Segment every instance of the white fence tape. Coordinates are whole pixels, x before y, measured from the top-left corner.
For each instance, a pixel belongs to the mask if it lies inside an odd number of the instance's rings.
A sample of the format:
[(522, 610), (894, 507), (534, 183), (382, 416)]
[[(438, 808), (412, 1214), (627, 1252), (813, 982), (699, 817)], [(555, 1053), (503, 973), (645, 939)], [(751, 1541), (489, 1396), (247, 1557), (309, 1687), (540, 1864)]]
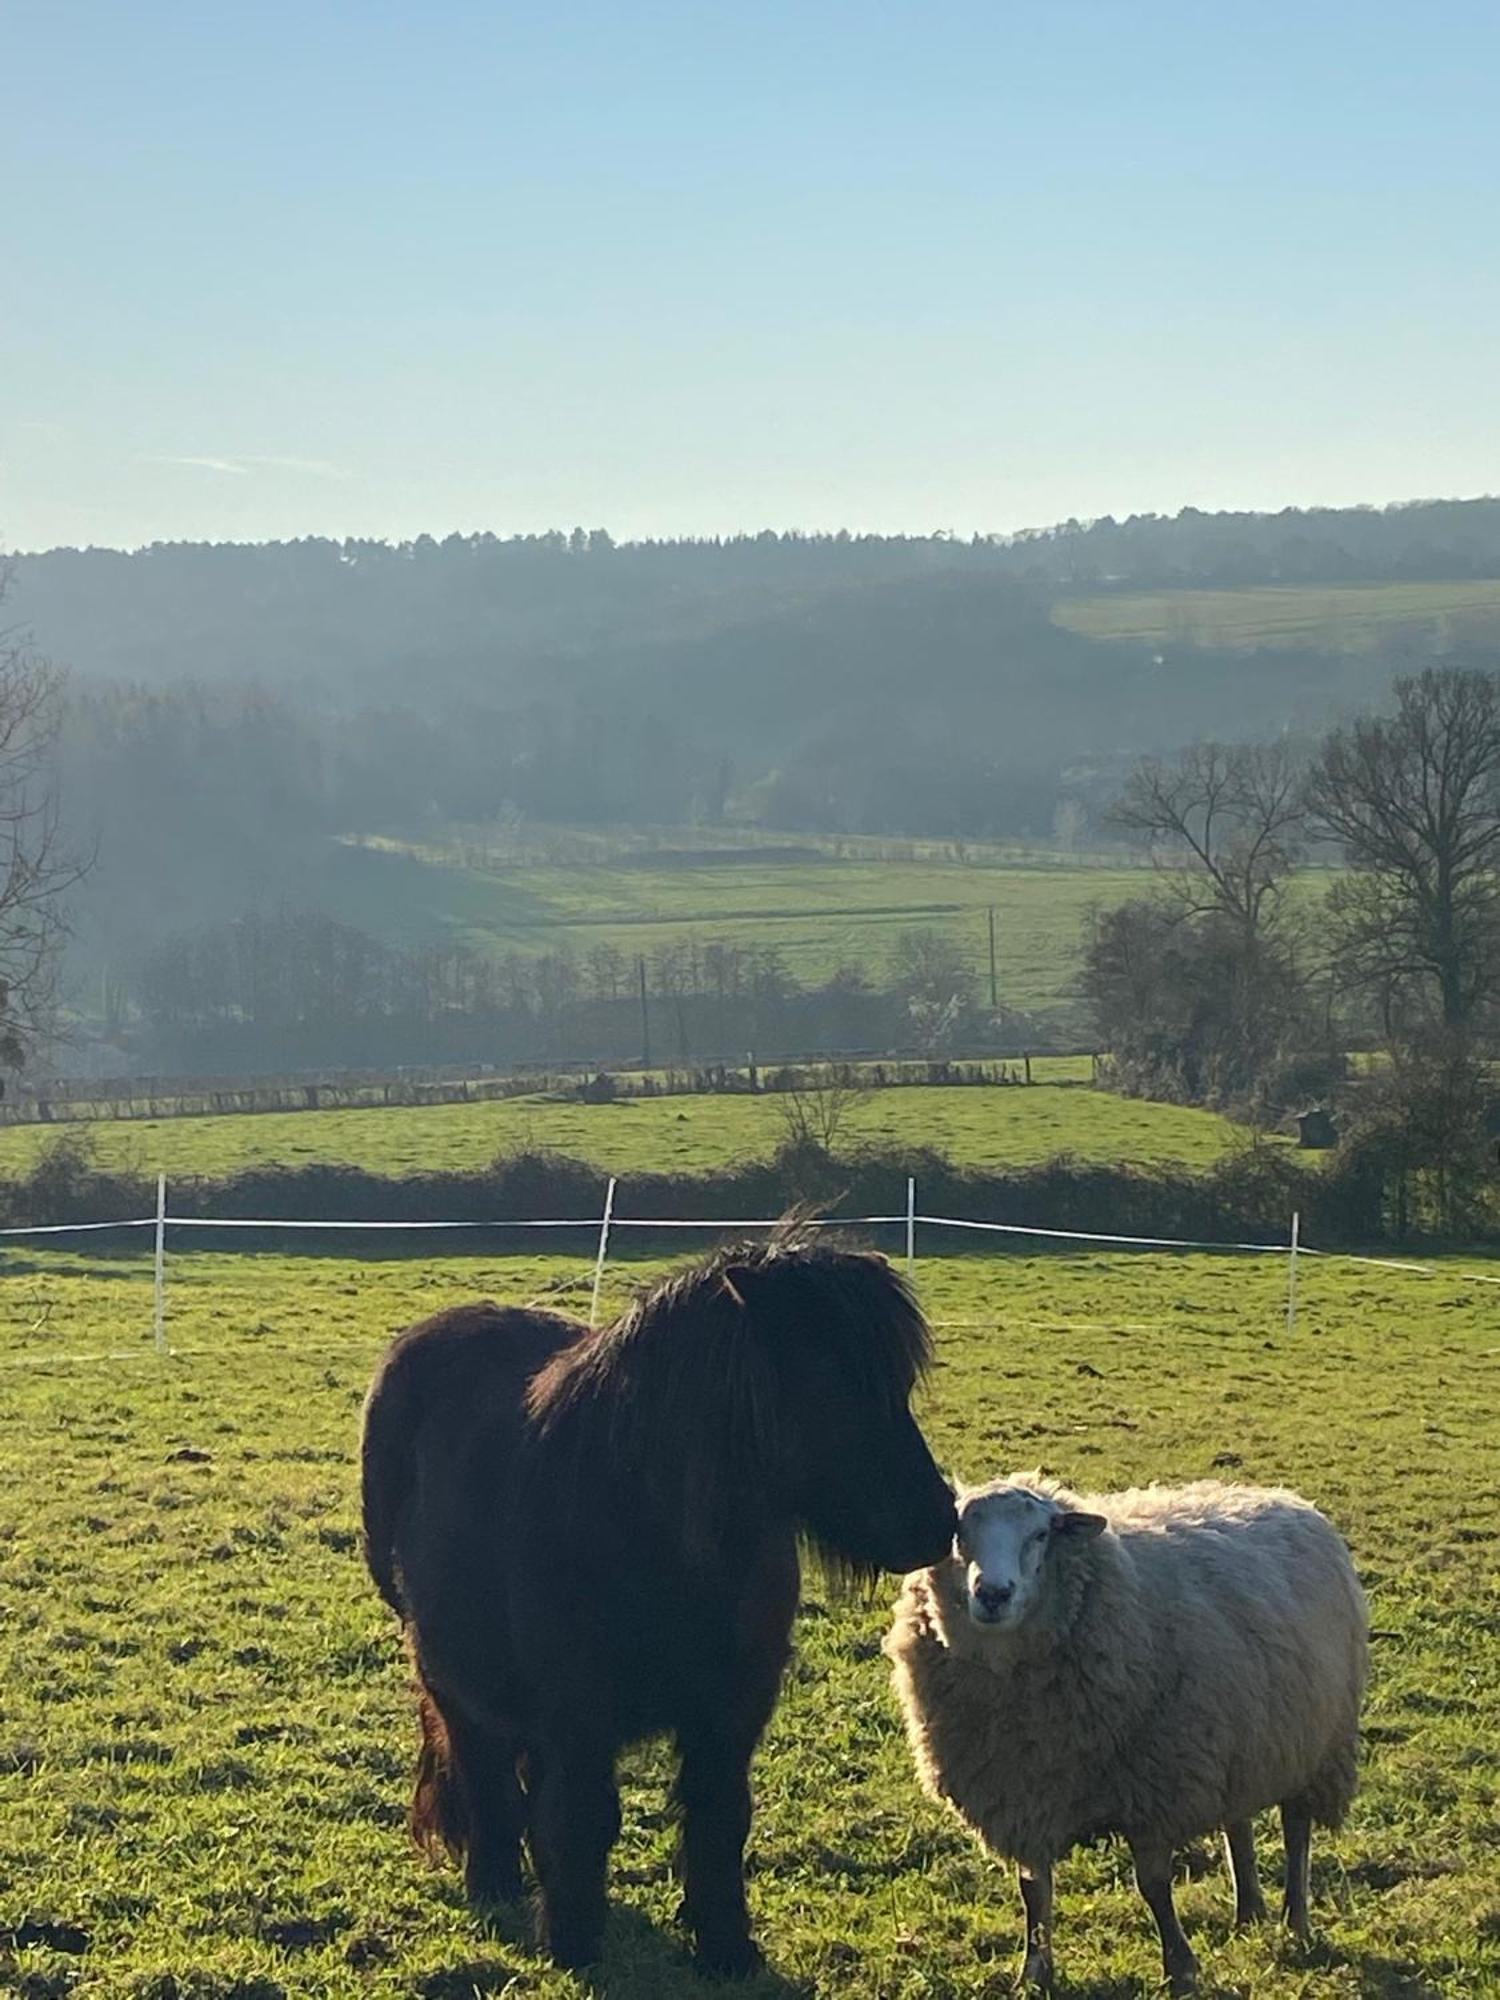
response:
[(1284, 1255), (1288, 1247), (1286, 1243), (1226, 1242), (1115, 1234), (1008, 1224), (960, 1218), (920, 1214), (915, 1217), (916, 1222), (932, 1226), (1060, 1240), (1145, 1247), (1175, 1248), (1202, 1251), (1224, 1251)]
[(155, 1228), (157, 1219), (154, 1215), (108, 1222), (95, 1222), (52, 1225), (33, 1225), (0, 1229), (0, 1237), (28, 1237), (44, 1235), (69, 1234), (108, 1230)]

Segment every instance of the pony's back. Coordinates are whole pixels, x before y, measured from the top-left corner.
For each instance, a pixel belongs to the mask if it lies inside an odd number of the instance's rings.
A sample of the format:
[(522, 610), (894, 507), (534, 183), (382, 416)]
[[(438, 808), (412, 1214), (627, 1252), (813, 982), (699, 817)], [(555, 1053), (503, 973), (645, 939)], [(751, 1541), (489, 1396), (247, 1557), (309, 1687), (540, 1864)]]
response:
[(505, 1465), (521, 1441), (527, 1388), (537, 1370), (584, 1331), (576, 1322), (541, 1310), (506, 1308), (484, 1301), (436, 1313), (395, 1338), (378, 1368), (364, 1406), (361, 1455), (364, 1546), (368, 1568), (384, 1600), (404, 1619), (415, 1613), (402, 1577), (414, 1544), (444, 1541), (456, 1521), (471, 1524), (499, 1499)]

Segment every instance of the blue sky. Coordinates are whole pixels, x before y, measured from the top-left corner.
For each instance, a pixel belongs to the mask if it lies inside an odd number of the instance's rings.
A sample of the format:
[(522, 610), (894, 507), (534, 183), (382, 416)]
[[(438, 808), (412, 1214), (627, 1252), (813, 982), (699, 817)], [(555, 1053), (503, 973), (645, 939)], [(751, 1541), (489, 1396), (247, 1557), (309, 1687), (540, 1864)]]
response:
[(4, 11), (0, 237), (0, 546), (605, 525), (621, 536), (798, 526), (984, 532), (1100, 512), (1368, 500), (1500, 490), (1500, 118), (1500, 8), (1486, 4), (1159, 4), (1157, 0), (988, 0), (988, 4), (533, 4), (14, 0)]

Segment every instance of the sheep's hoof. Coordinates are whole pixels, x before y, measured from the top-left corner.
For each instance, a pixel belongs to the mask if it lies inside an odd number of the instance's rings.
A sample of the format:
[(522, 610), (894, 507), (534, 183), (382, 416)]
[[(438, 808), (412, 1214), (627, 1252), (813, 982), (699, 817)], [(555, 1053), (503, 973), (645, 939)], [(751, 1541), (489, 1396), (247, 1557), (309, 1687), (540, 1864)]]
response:
[(1169, 1964), (1165, 1968), (1173, 2000), (1187, 2000), (1198, 1994), (1200, 1970), (1197, 1960), (1190, 1953), (1185, 1959)]
[(1054, 1988), (1054, 1969), (1050, 1952), (1033, 1951), (1026, 1955), (1018, 1979), (1018, 1986), (1024, 1992), (1051, 1995)]

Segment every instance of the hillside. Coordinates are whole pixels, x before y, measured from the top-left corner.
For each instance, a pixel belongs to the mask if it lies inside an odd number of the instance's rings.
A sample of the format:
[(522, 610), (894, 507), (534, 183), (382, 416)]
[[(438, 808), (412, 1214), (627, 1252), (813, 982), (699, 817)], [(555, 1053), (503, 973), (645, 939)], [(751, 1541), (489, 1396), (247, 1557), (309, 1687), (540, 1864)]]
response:
[(1266, 586), (1230, 591), (1202, 587), (1142, 593), (1111, 591), (1057, 600), (1052, 609), (1054, 623), (1093, 638), (1254, 651), (1267, 648), (1361, 651), (1397, 648), (1443, 652), (1468, 645), (1493, 652), (1500, 647), (1500, 579), (1465, 581)]
[(711, 936), (778, 952), (798, 979), (853, 965), (865, 981), (883, 979), (896, 933), (935, 928), (973, 957), (989, 906), (1000, 920), (1003, 1004), (1026, 1012), (1065, 1005), (1084, 911), (1126, 891), (1122, 880), (874, 868), (847, 853), (792, 880), (779, 860), (657, 872), (444, 859), (457, 825), (478, 852), (556, 825), (614, 838), (668, 826), (687, 849), (743, 833), (786, 849), (859, 836), (1087, 849), (1106, 843), (1105, 812), (1131, 759), (1199, 738), (1314, 737), (1341, 713), (1383, 700), (1393, 674), (1434, 656), (1500, 657), (1500, 501), (1382, 509), (1077, 523), (1009, 540), (794, 535), (616, 546), (605, 533), (435, 540), (61, 550), (17, 560), (7, 612), (73, 674), (62, 742), (63, 809), (71, 842), (98, 862), (74, 901), (68, 997), (85, 1018), (133, 1007), (147, 959), (165, 942), (257, 912), (323, 912), (384, 942), (531, 952), (559, 941), (647, 956)]

